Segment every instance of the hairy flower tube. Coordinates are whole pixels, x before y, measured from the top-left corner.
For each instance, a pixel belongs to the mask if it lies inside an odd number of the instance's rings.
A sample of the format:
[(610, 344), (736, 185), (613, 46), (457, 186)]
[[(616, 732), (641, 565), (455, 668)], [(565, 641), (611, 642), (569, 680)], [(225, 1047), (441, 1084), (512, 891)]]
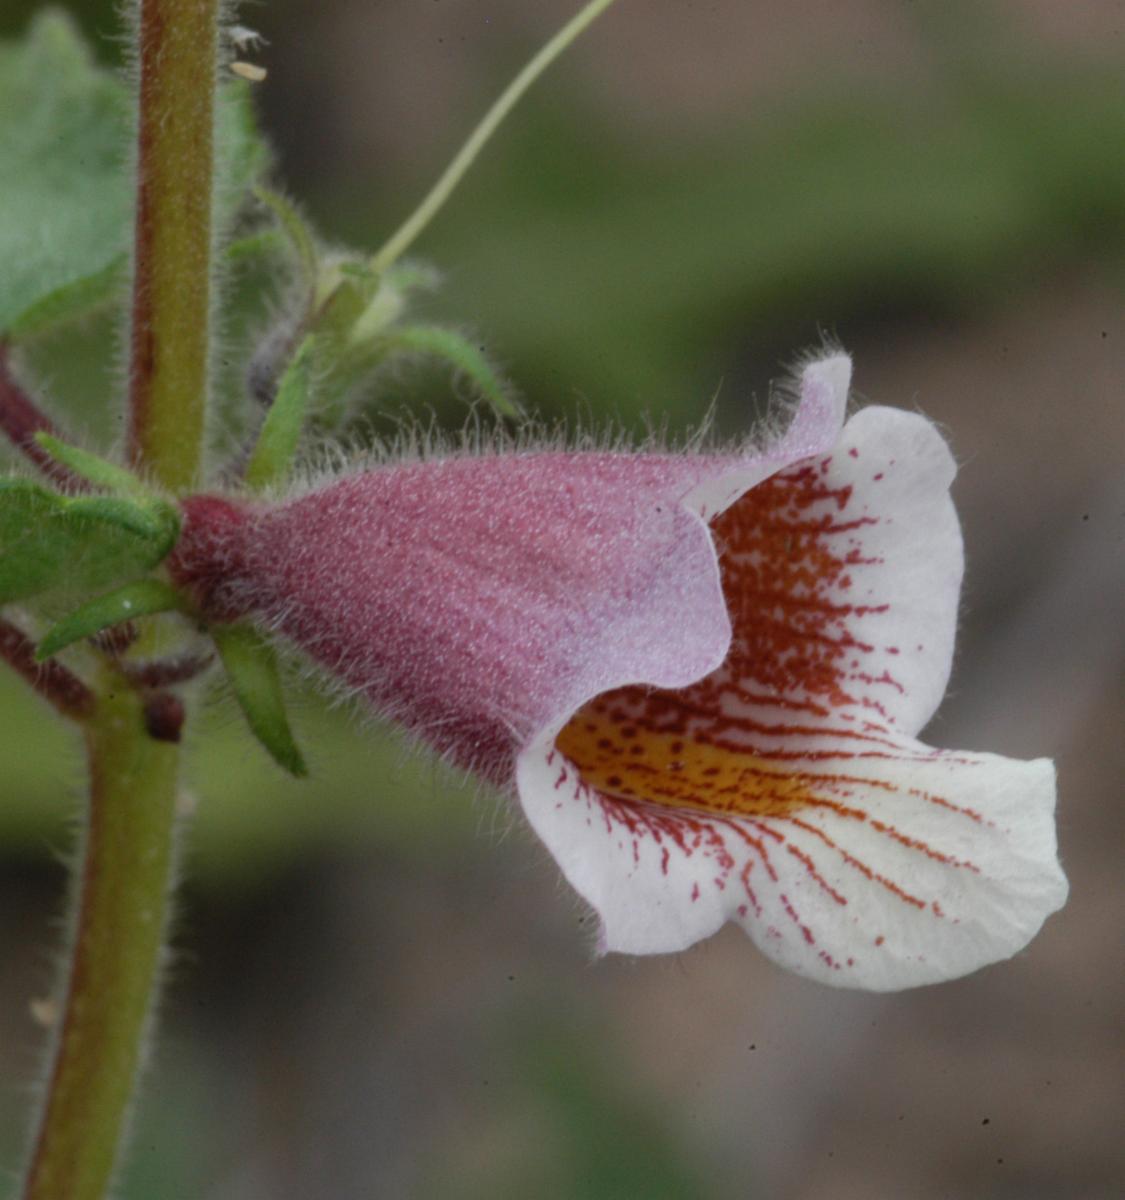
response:
[(292, 642), (339, 680), (450, 759), (516, 791), (528, 819), (575, 889), (599, 913), (601, 949), (637, 953), (678, 951), (735, 920), (774, 961), (821, 982), (883, 991), (953, 978), (1019, 951), (1067, 897), (1054, 839), (1054, 767), (981, 753), (930, 749), (915, 738), (942, 699), (951, 665), (963, 560), (960, 530), (948, 491), (956, 468), (940, 435), (921, 415), (871, 406), (844, 421), (851, 361), (832, 353), (805, 365), (788, 429), (768, 444), (726, 453), (531, 451), (453, 456), (368, 466), (274, 503), (208, 495), (184, 502), (184, 531), (170, 569), (212, 623), (246, 618)]

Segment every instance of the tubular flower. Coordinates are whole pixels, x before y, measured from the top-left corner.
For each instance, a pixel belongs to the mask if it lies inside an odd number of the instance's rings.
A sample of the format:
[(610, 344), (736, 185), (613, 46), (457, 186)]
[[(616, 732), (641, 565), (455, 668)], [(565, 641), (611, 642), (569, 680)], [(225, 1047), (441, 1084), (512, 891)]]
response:
[(526, 452), (381, 465), (329, 482), (275, 505), (202, 495), (188, 500), (171, 572), (212, 622), (248, 617), (288, 639), (373, 704), (454, 761), (517, 791), (527, 818), (570, 882), (601, 917), (600, 949), (635, 953), (677, 951), (735, 920), (776, 962), (823, 983), (886, 990), (956, 977), (1022, 949), (1067, 894), (1055, 846), (1053, 765), (929, 748), (915, 739), (943, 696), (951, 664), (964, 551), (949, 493), (955, 463), (932, 425), (916, 414), (870, 406), (843, 423), (851, 362), (837, 353), (805, 366), (792, 419), (782, 438), (739, 454)]

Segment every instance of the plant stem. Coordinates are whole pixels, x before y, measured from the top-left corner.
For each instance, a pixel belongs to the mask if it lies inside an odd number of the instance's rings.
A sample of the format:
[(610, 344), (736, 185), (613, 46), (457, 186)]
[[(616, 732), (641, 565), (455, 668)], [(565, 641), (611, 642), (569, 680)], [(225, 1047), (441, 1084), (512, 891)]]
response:
[(101, 1200), (112, 1176), (127, 1109), (143, 1054), (154, 982), (160, 967), (174, 863), (173, 838), (178, 757), (175, 745), (150, 739), (145, 733), (142, 697), (108, 675), (87, 728), (86, 741), (90, 775), (90, 793), (64, 1019), (57, 1040), (44, 1113), (22, 1194), (25, 1200)]
[(430, 191), (410, 216), (374, 256), (372, 266), (375, 271), (382, 273), (405, 252), (447, 200), (491, 136), (527, 90), (544, 71), (614, 0), (590, 0), (565, 26), (556, 33), (524, 67), (490, 108)]
[[(162, 958), (175, 860), (175, 813), (182, 705), (175, 696), (138, 692), (113, 665), (104, 664), (85, 723), (90, 802), (75, 896), (65, 1002), (42, 1111), (21, 1193), (23, 1200), (102, 1200), (111, 1183), (144, 1050)], [(131, 464), (174, 493), (188, 489), (200, 474), (208, 393), (212, 255), (213, 127), (220, 0), (139, 0), (139, 106), (136, 221), (130, 350), (128, 448)]]
[(0, 657), (36, 691), (47, 700), (62, 714), (78, 721), (90, 715), (94, 708), (94, 693), (84, 682), (54, 659), (41, 663), (35, 656), (36, 646), (25, 633), (9, 621), (0, 616)]
[(58, 430), (48, 416), (42, 412), (16, 381), (11, 371), (8, 345), (0, 339), (0, 428), (14, 446), (54, 483), (71, 491), (86, 490), (86, 483), (50, 456), (36, 440), (36, 433), (58, 434)]
[(213, 139), (218, 0), (140, 0), (138, 176), (129, 381), (129, 453), (132, 465), (145, 469), (169, 490), (182, 491), (194, 482), (201, 463), (209, 378), (208, 344), (211, 300)]

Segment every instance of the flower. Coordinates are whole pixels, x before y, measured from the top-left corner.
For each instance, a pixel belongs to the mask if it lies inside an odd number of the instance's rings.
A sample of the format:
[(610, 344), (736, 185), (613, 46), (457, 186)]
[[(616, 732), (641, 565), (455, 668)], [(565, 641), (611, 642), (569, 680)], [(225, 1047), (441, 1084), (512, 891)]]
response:
[(956, 977), (1022, 949), (1067, 894), (1054, 843), (1054, 767), (985, 754), (931, 749), (915, 739), (942, 699), (950, 671), (963, 558), (959, 526), (948, 492), (955, 464), (934, 426), (918, 415), (881, 407), (864, 408), (844, 424), (851, 361), (835, 353), (806, 364), (788, 431), (768, 445), (725, 454), (532, 451), (379, 465), (327, 482), (275, 505), (206, 495), (186, 500), (184, 533), (170, 567), (211, 621), (250, 617), (293, 642), (336, 677), (454, 761), (517, 791), (526, 816), (573, 886), (600, 915), (600, 949), (639, 953), (681, 950), (735, 920), (774, 961), (823, 983), (887, 990)]

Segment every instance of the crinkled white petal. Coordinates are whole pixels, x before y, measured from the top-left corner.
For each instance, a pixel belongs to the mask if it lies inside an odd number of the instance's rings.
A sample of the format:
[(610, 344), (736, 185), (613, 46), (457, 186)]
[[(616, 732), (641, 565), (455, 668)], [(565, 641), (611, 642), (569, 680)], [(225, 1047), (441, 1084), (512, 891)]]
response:
[(708, 521), (725, 510), (748, 490), (783, 466), (827, 451), (835, 443), (844, 422), (852, 370), (851, 357), (840, 351), (809, 361), (802, 370), (797, 385), (797, 404), (786, 432), (761, 454), (697, 485), (684, 500), (685, 507)]
[(964, 558), (960, 525), (948, 490), (957, 471), (952, 455), (934, 426), (922, 416), (884, 407), (871, 407), (858, 412), (845, 427), (825, 475), (834, 487), (851, 489), (836, 522), (869, 521), (845, 536), (855, 562), (849, 565), (846, 600), (864, 615), (853, 614), (845, 627), (861, 649), (851, 682), (856, 694), (876, 700), (902, 733), (914, 735), (927, 723), (943, 697), (951, 669)]
[(787, 742), (800, 724), (807, 738), (835, 737), (842, 748), (862, 734), (918, 733), (944, 694), (951, 666), (964, 554), (960, 530), (948, 491), (956, 467), (935, 427), (921, 417), (887, 408), (868, 408), (850, 419), (831, 452), (791, 465), (752, 490), (715, 521), (714, 530), (723, 552), (724, 588), (736, 635), (722, 673), (709, 682), (730, 715), (745, 717), (755, 730), (755, 743), (764, 754), (779, 740), (768, 732), (775, 726)]
[(734, 919), (769, 957), (801, 975), (837, 986), (890, 990), (955, 978), (1020, 951), (1066, 898), (1067, 884), (1057, 859), (1053, 817), (1055, 791), (1053, 767), (1045, 760), (1022, 762), (991, 755), (944, 752), (904, 741), (895, 757), (768, 766), (771, 770), (799, 772), (809, 800), (781, 815), (755, 816), (752, 811), (719, 813), (624, 801), (594, 792), (545, 737), (521, 755), (516, 778), (528, 820), (559, 862), (566, 877), (602, 918), (602, 949), (641, 954), (682, 950)]

